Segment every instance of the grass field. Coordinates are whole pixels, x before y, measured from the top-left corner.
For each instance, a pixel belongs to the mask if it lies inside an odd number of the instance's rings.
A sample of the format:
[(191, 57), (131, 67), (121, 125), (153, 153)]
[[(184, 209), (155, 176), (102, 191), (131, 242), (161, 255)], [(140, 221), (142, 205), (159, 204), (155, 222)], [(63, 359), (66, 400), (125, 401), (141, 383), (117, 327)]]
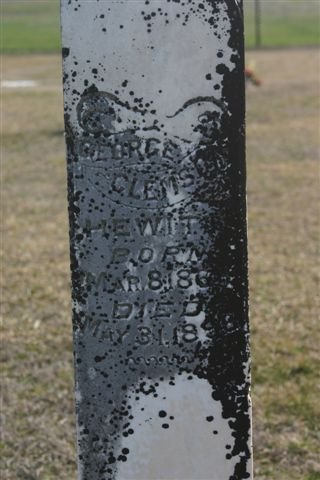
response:
[[(320, 439), (319, 330), (319, 195), (318, 137), (319, 118), (318, 77), (319, 53), (316, 49), (250, 52), (247, 61), (254, 60), (264, 85), (259, 88), (249, 87), (247, 93), (247, 126), (248, 186), (253, 384), (255, 480), (320, 480), (319, 443)], [(10, 79), (32, 79), (40, 82), (37, 89), (3, 89), (3, 114), (5, 121), (2, 134), (4, 212), (3, 217), (4, 263), (6, 272), (3, 286), (4, 296), (4, 318), (2, 358), (4, 362), (2, 461), (2, 480), (71, 480), (76, 478), (71, 330), (65, 156), (63, 133), (60, 61), (59, 55), (37, 56), (4, 56), (4, 64)]]
[(59, 0), (1, 0), (1, 52), (12, 53), (56, 52), (60, 50), (59, 10)]
[[(57, 52), (60, 48), (59, 19), (59, 0), (1, 0), (2, 31), (1, 38), (1, 50), (6, 53), (24, 53)], [(318, 0), (261, 0), (262, 9), (262, 44), (267, 47), (284, 46), (313, 45), (319, 44), (320, 12), (320, 6)], [(244, 0), (245, 10), (246, 41), (247, 47), (252, 47), (254, 43), (254, 0)]]
[[(318, 0), (260, 0), (261, 8), (261, 34), (262, 46), (266, 47), (319, 45), (320, 37), (320, 4)], [(244, 0), (246, 43), (247, 47), (251, 47), (255, 45), (255, 29), (254, 6), (255, 0)]]

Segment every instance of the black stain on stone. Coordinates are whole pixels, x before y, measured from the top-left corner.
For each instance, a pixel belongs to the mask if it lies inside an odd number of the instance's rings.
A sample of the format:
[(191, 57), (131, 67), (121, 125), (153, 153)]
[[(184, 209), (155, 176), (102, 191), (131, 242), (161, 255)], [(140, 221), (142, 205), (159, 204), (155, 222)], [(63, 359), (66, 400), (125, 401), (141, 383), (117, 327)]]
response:
[(70, 49), (65, 47), (63, 48), (62, 49), (62, 55), (64, 59), (68, 57), (70, 53)]
[(227, 66), (224, 64), (218, 64), (216, 68), (216, 72), (221, 75), (225, 75), (227, 74), (229, 70)]

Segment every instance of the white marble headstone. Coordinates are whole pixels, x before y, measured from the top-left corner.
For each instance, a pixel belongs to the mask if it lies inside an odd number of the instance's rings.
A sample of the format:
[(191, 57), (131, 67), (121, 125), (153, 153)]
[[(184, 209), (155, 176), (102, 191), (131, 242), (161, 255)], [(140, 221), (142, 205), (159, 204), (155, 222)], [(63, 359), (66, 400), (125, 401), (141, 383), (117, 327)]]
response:
[(238, 480), (251, 478), (246, 222), (244, 137), (244, 81), (242, 4), (235, 0), (61, 0), (66, 138), (67, 146), (74, 337), (79, 466), (79, 479), (84, 480)]

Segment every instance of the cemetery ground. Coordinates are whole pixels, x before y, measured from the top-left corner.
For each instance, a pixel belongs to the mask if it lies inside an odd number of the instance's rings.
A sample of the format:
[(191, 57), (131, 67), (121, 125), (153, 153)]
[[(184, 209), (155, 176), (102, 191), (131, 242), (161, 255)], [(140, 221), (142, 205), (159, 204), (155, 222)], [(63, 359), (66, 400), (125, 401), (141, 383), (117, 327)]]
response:
[[(320, 462), (318, 452), (320, 438), (319, 331), (318, 275), (319, 271), (317, 244), (319, 237), (319, 169), (317, 161), (319, 114), (318, 81), (319, 51), (315, 49), (248, 52), (247, 61), (254, 60), (263, 84), (259, 89), (249, 85), (247, 92), (247, 144), (251, 322), (252, 337), (254, 440), (255, 480), (320, 480)], [(6, 80), (36, 80), (38, 88), (2, 89), (4, 124), (2, 129), (3, 179), (3, 238), (5, 275), (4, 282), (2, 347), (4, 385), (3, 389), (2, 480), (68, 480), (76, 478), (72, 356), (65, 156), (63, 133), (60, 59), (58, 55), (3, 56)]]

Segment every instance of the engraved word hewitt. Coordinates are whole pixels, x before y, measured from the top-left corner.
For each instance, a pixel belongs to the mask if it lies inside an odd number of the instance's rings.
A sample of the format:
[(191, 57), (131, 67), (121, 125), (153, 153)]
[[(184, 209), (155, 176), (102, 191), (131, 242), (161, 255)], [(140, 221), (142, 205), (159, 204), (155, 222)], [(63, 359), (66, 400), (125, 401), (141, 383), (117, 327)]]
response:
[(61, 0), (66, 140), (67, 144), (70, 228), (79, 474), (80, 480), (237, 480), (251, 478), (246, 227), (244, 141), (244, 80), (242, 7), (241, 0)]

